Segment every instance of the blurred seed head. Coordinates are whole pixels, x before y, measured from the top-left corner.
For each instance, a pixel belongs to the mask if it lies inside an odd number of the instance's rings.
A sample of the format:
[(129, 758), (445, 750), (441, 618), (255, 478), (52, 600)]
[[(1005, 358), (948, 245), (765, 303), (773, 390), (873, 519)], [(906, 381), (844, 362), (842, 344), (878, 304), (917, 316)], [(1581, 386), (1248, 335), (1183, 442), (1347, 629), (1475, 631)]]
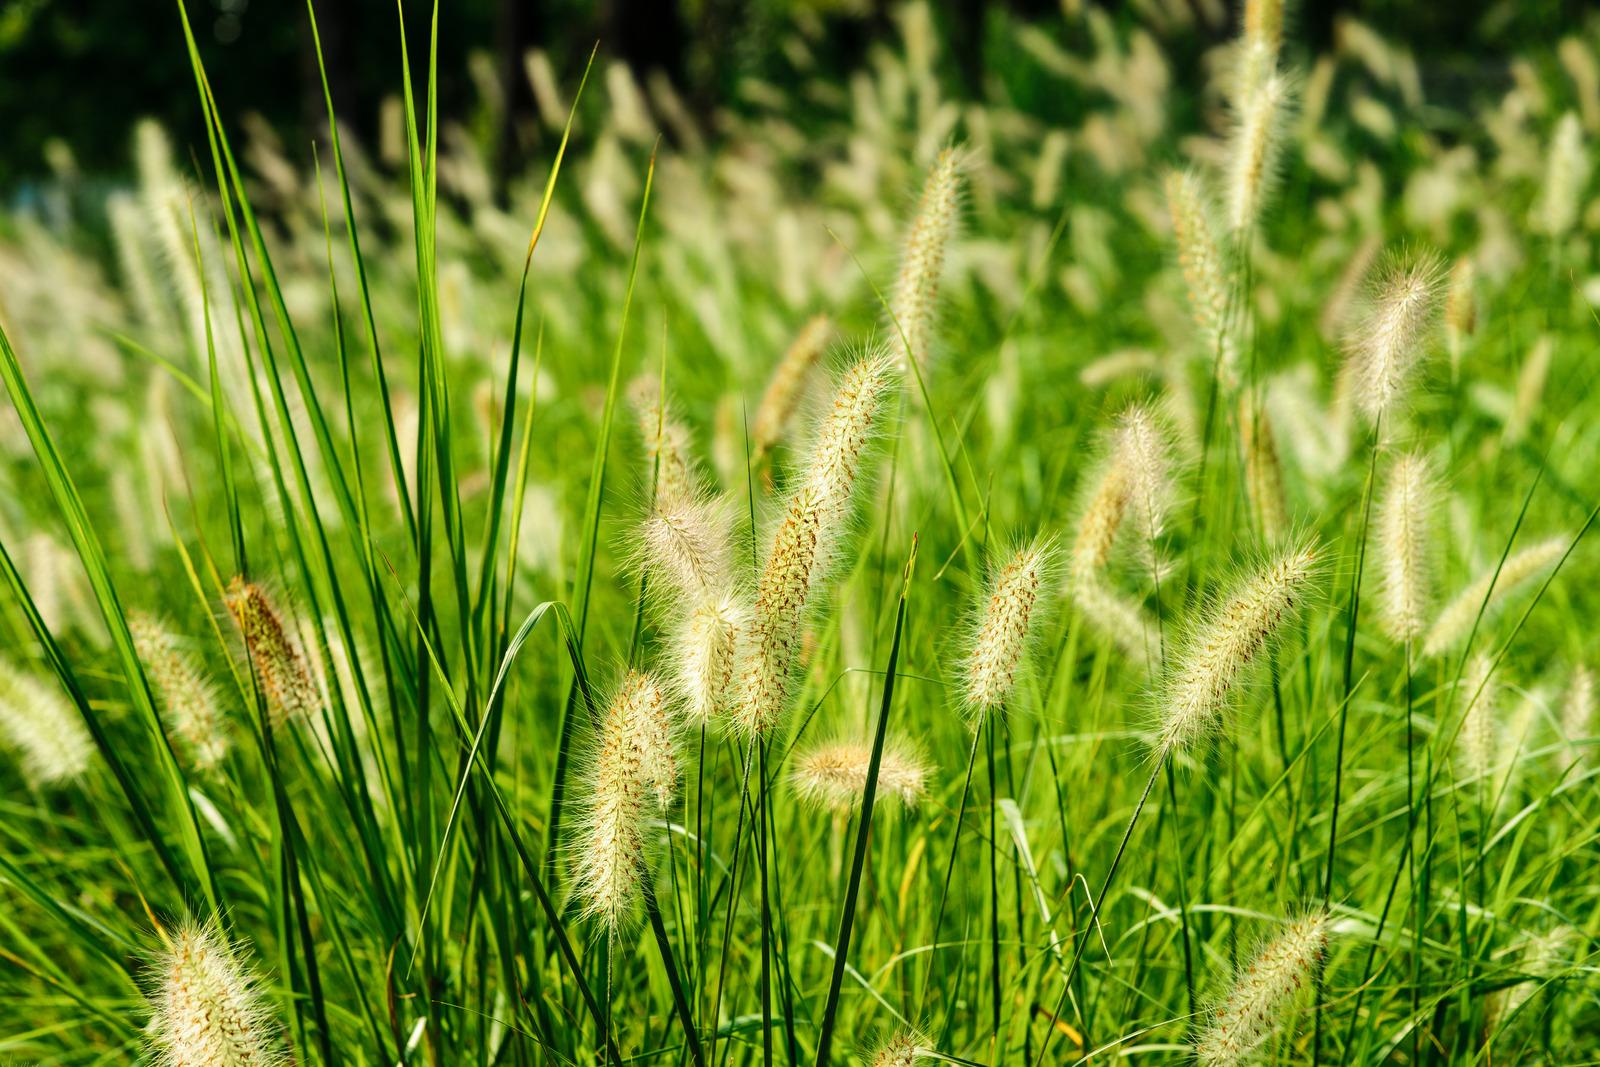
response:
[(1499, 569), (1498, 578), (1493, 567), (1470, 584), (1445, 605), (1429, 630), (1422, 651), (1424, 656), (1433, 657), (1454, 647), (1468, 635), (1481, 611), (1486, 622), (1510, 593), (1543, 573), (1560, 559), (1568, 547), (1568, 539), (1554, 536), (1508, 557)]
[[(860, 808), (866, 785), (872, 750), (870, 739), (837, 739), (813, 746), (797, 759), (791, 779), (801, 799), (825, 809), (842, 813)], [(902, 738), (891, 737), (885, 740), (877, 781), (876, 804), (886, 801), (912, 806), (923, 798), (931, 769), (925, 757), (914, 745)]]
[(69, 704), (57, 685), (45, 683), (7, 658), (0, 657), (0, 734), (19, 758), (24, 775), (34, 786), (54, 786), (66, 784), (82, 776), (88, 767), (94, 751), (94, 742), (77, 709)]
[(242, 637), (249, 663), (275, 726), (292, 720), (310, 718), (321, 706), (319, 690), (287, 620), (261, 587), (235, 576), (225, 596), (225, 603)]
[(1259, 390), (1252, 390), (1242, 395), (1239, 407), (1239, 426), (1245, 466), (1245, 478), (1247, 494), (1263, 539), (1268, 544), (1279, 542), (1288, 535), (1290, 518), (1282, 465), (1271, 420)]
[(1533, 223), (1536, 230), (1554, 239), (1560, 239), (1573, 229), (1578, 217), (1579, 203), (1588, 186), (1591, 164), (1584, 138), (1582, 125), (1576, 112), (1568, 111), (1558, 121), (1547, 156), (1542, 194), (1535, 208)]
[(808, 322), (786, 352), (772, 376), (751, 427), (751, 444), (754, 461), (766, 458), (780, 442), (804, 393), (812, 369), (824, 353), (836, 329), (828, 315), (817, 315)]
[(927, 367), (939, 287), (946, 249), (957, 220), (961, 190), (962, 155), (953, 148), (940, 151), (926, 177), (919, 206), (904, 247), (899, 275), (890, 304), (894, 320), (888, 327), (889, 347), (902, 369), (909, 372), (908, 351), (922, 369)]
[(1237, 339), (1232, 327), (1226, 266), (1210, 221), (1210, 203), (1199, 177), (1192, 172), (1175, 171), (1167, 179), (1167, 193), (1181, 268), (1188, 292), (1188, 299), (1205, 349), (1203, 356), (1216, 367), (1216, 374), (1226, 388), (1236, 387), (1238, 379)]
[(1371, 420), (1407, 401), (1425, 357), (1438, 307), (1443, 278), (1440, 260), (1429, 253), (1410, 258), (1392, 257), (1381, 271), (1372, 290), (1372, 303), (1350, 346), (1346, 364), (1350, 369), (1353, 398), (1358, 408)]
[(181, 651), (170, 631), (154, 618), (142, 613), (133, 613), (128, 620), (136, 651), (145, 668), (147, 676), (166, 711), (169, 726), (176, 734), (198, 770), (209, 771), (220, 765), (230, 746), (225, 720), (220, 709), (215, 688), (203, 674), (195, 658)]

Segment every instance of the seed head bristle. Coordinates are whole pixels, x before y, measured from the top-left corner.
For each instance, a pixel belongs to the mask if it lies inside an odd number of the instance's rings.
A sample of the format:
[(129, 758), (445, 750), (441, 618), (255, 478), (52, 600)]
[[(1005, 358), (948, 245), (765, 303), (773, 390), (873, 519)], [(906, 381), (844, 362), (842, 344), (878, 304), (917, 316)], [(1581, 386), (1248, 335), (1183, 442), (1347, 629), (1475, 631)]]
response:
[(1141, 562), (1152, 574), (1159, 571), (1156, 554), (1159, 541), (1165, 533), (1165, 524), (1173, 493), (1171, 445), (1166, 430), (1152, 406), (1136, 403), (1117, 416), (1112, 433), (1114, 463), (1126, 472), (1128, 499), (1127, 520), (1137, 538), (1136, 551)]
[(1271, 421), (1261, 397), (1247, 393), (1242, 396), (1239, 411), (1239, 424), (1245, 462), (1245, 475), (1247, 494), (1265, 543), (1276, 543), (1287, 535), (1289, 528), (1289, 511), (1282, 466)]
[[(851, 811), (860, 807), (866, 785), (871, 756), (871, 740), (840, 739), (816, 745), (798, 758), (792, 778), (796, 790), (802, 799), (828, 810)], [(881, 755), (875, 803), (896, 802), (912, 806), (924, 796), (931, 769), (922, 753), (904, 739), (887, 738)]]
[(1481, 608), (1486, 620), (1513, 590), (1536, 577), (1559, 560), (1566, 550), (1568, 542), (1564, 537), (1554, 537), (1529, 547), (1506, 559), (1497, 578), (1493, 568), (1483, 574), (1445, 605), (1429, 631), (1422, 650), (1425, 657), (1433, 657), (1453, 647), (1465, 637), (1477, 619)]
[(810, 467), (788, 501), (776, 531), (766, 565), (760, 577), (743, 660), (736, 720), (745, 736), (776, 728), (784, 709), (808, 607), (844, 537), (864, 451), (876, 427), (881, 406), (894, 387), (890, 357), (870, 354), (854, 364), (842, 379), (831, 408), (820, 424)]
[(1587, 187), (1590, 175), (1590, 162), (1584, 140), (1582, 125), (1577, 113), (1569, 110), (1560, 118), (1552, 139), (1546, 164), (1545, 180), (1541, 199), (1535, 210), (1534, 224), (1537, 230), (1553, 238), (1563, 238), (1574, 226), (1578, 218), (1579, 202)]
[(230, 746), (225, 721), (219, 708), (215, 689), (201, 673), (193, 657), (180, 652), (171, 633), (157, 620), (142, 613), (133, 613), (128, 620), (136, 651), (158, 696), (166, 708), (168, 724), (178, 736), (198, 770), (207, 771), (220, 765)]
[(1397, 455), (1391, 464), (1374, 518), (1374, 553), (1380, 580), (1377, 601), (1377, 620), (1391, 639), (1405, 643), (1423, 635), (1432, 601), (1432, 580), (1433, 526), (1438, 494), (1430, 463), (1420, 452)]
[(980, 725), (988, 715), (1002, 708), (1014, 685), (1014, 675), (1027, 641), (1041, 582), (1048, 568), (1051, 546), (1047, 540), (1037, 540), (1010, 555), (991, 577), (987, 602), (980, 617), (966, 670), (966, 698), (974, 726)]
[(1117, 535), (1123, 523), (1129, 501), (1129, 479), (1114, 453), (1080, 524), (1078, 535), (1074, 543), (1071, 566), (1071, 576), (1075, 584), (1097, 580), (1100, 571), (1106, 567)]
[(587, 786), (584, 816), (577, 835), (574, 883), (586, 917), (600, 918), (613, 932), (624, 923), (643, 887), (647, 823), (651, 802), (662, 812), (670, 805), (677, 775), (672, 736), (673, 720), (658, 685), (645, 673), (628, 671), (607, 711)]
[(751, 443), (754, 460), (764, 459), (780, 442), (805, 390), (810, 371), (826, 350), (835, 330), (832, 320), (826, 315), (818, 315), (810, 320), (792, 343), (775, 370), (754, 418), (751, 429)]
[(1234, 986), (1212, 1013), (1212, 1021), (1195, 1046), (1197, 1058), (1206, 1067), (1234, 1067), (1254, 1060), (1256, 1051), (1289, 1023), (1298, 999), (1311, 988), (1326, 952), (1329, 934), (1327, 913), (1320, 910), (1290, 924), (1282, 934), (1267, 944), (1238, 978)]
[(700, 480), (693, 461), (692, 436), (687, 426), (676, 416), (669, 398), (663, 398), (660, 379), (642, 374), (630, 384), (629, 393), (646, 451), (647, 461), (645, 468), (646, 485), (654, 481), (654, 504), (658, 507), (671, 507), (698, 499), (700, 495)]
[(289, 720), (309, 718), (320, 709), (321, 703), (318, 687), (297, 644), (281, 614), (261, 587), (235, 576), (225, 597), (225, 603), (240, 632), (251, 668), (265, 698), (274, 725), (281, 725)]
[(241, 958), (241, 947), (229, 944), (215, 918), (203, 923), (185, 919), (152, 966), (156, 984), (151, 996), (153, 1015), (148, 1034), (156, 1050), (155, 1062), (165, 1067), (274, 1067), (288, 1061), (281, 1028), (259, 986), (259, 978)]
[(684, 701), (687, 718), (697, 724), (706, 724), (726, 711), (733, 696), (738, 642), (748, 625), (747, 612), (737, 596), (726, 594), (702, 602), (679, 627), (676, 638), (675, 659), (678, 665), (677, 679)]
[(1167, 179), (1167, 192), (1180, 264), (1187, 289), (1189, 303), (1199, 331), (1205, 358), (1215, 365), (1220, 380), (1228, 389), (1237, 385), (1237, 342), (1230, 324), (1227, 275), (1224, 261), (1209, 220), (1210, 212), (1209, 202), (1198, 176), (1187, 171), (1175, 171)]
[(1410, 260), (1390, 259), (1373, 289), (1373, 303), (1355, 334), (1347, 360), (1355, 404), (1371, 420), (1406, 401), (1422, 363), (1438, 307), (1442, 277), (1441, 264), (1436, 256), (1428, 254)]
[(1272, 183), (1276, 177), (1276, 160), (1281, 147), (1282, 131), (1291, 97), (1287, 78), (1269, 68), (1256, 84), (1241, 86), (1234, 131), (1226, 160), (1227, 223), (1236, 240), (1245, 240), (1259, 220)]
[(908, 371), (907, 352), (916, 358), (920, 367), (927, 368), (938, 290), (947, 244), (954, 230), (959, 207), (961, 176), (961, 157), (955, 149), (946, 149), (937, 156), (928, 173), (917, 212), (904, 246), (900, 272), (890, 304), (894, 320), (888, 328), (890, 350), (902, 369)]
[(94, 743), (78, 711), (68, 704), (56, 686), (46, 684), (4, 657), (0, 657), (0, 733), (19, 756), (22, 770), (29, 782), (39, 786), (64, 784), (81, 776), (87, 769), (94, 750)]
[(1193, 630), (1181, 646), (1163, 696), (1157, 747), (1164, 753), (1193, 745), (1219, 729), (1231, 705), (1236, 682), (1287, 619), (1294, 617), (1315, 579), (1320, 549), (1314, 543), (1290, 548), (1234, 586), (1218, 608)]

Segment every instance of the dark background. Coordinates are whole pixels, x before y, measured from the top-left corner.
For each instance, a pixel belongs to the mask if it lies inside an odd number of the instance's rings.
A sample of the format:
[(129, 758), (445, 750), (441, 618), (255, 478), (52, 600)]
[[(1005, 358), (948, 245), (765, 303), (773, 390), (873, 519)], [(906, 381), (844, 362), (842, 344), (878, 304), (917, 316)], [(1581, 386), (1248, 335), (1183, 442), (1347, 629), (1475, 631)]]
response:
[[(180, 147), (197, 145), (202, 128), (176, 4), (184, 3), (226, 116), (256, 110), (281, 134), (291, 156), (301, 160), (323, 113), (304, 0), (0, 0), (0, 195), (48, 171), (44, 148), (51, 137), (65, 141), (86, 173), (111, 176), (128, 171), (128, 134), (137, 118), (154, 115), (172, 129)], [(849, 72), (874, 40), (898, 38), (885, 0), (845, 5), (833, 0), (443, 0), (439, 28), (441, 115), (465, 118), (479, 98), (468, 72), (468, 53), (485, 50), (512, 96), (487, 145), (501, 175), (515, 170), (540, 137), (520, 57), (531, 46), (548, 50), (564, 88), (571, 85), (596, 41), (605, 55), (625, 59), (640, 75), (661, 68), (703, 119), (719, 106), (737, 106), (733, 87), (750, 74), (782, 86), (796, 77), (783, 58), (781, 43), (801, 16), (820, 37), (811, 46), (825, 72)], [(1328, 46), (1337, 15), (1347, 12), (1411, 46), (1426, 80), (1493, 82), (1502, 78), (1507, 57), (1580, 28), (1590, 5), (1567, 0), (1305, 0), (1291, 6), (1291, 51), (1317, 52)], [(339, 118), (371, 145), (381, 98), (400, 89), (400, 33), (395, 0), (317, 0), (316, 12)], [(931, 0), (947, 48), (941, 57), (951, 91), (977, 94), (1005, 45), (995, 26), (1006, 17), (1038, 21), (1071, 45), (1073, 33), (1054, 0)], [(416, 77), (425, 79), (430, 3), (402, 0)], [(1191, 42), (1170, 42), (1170, 53), (1180, 66), (1235, 30), (1231, 18), (1216, 26), (1198, 22)], [(1121, 20), (1137, 21), (1125, 4), (1105, 3)]]

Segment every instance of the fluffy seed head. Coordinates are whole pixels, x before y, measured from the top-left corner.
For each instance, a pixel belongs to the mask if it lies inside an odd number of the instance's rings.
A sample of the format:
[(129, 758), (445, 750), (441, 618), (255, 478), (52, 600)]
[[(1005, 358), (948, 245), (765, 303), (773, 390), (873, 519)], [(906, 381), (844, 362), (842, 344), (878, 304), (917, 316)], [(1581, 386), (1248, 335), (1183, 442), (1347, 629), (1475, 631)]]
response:
[(168, 724), (177, 735), (199, 770), (208, 771), (219, 765), (229, 749), (229, 738), (214, 688), (201, 673), (193, 657), (180, 651), (171, 633), (156, 619), (137, 612), (129, 618), (130, 629), (138, 655), (157, 694), (166, 709)]
[(1494, 658), (1484, 652), (1473, 657), (1462, 677), (1458, 700), (1463, 716), (1456, 747), (1463, 766), (1463, 777), (1469, 777), (1483, 787), (1489, 786), (1491, 773), (1498, 761), (1504, 746), (1503, 731), (1499, 718), (1499, 681), (1493, 676)]
[(1125, 471), (1128, 485), (1128, 521), (1138, 540), (1137, 549), (1141, 562), (1155, 572), (1157, 543), (1165, 533), (1165, 524), (1173, 493), (1171, 448), (1166, 429), (1153, 408), (1145, 404), (1134, 404), (1117, 417), (1112, 435), (1114, 463)]
[(1164, 753), (1194, 744), (1219, 729), (1231, 705), (1238, 679), (1285, 622), (1294, 615), (1315, 579), (1320, 548), (1314, 543), (1290, 548), (1236, 585), (1221, 603), (1184, 641), (1163, 695), (1157, 747)]
[(654, 505), (669, 507), (696, 500), (699, 494), (699, 480), (692, 458), (692, 437), (686, 425), (677, 418), (669, 400), (664, 402), (660, 380), (643, 374), (629, 385), (630, 400), (636, 414), (647, 457), (645, 472), (647, 483), (654, 479)]
[(957, 219), (961, 180), (961, 158), (954, 149), (946, 149), (937, 156), (927, 175), (917, 213), (905, 243), (899, 276), (890, 305), (899, 330), (891, 323), (888, 330), (891, 351), (903, 369), (908, 369), (907, 352), (915, 357), (920, 367), (926, 368), (939, 284), (946, 248)]
[(1198, 177), (1191, 172), (1180, 171), (1171, 173), (1167, 182), (1167, 192), (1181, 268), (1188, 292), (1188, 300), (1205, 348), (1205, 357), (1215, 365), (1221, 381), (1230, 388), (1237, 384), (1237, 343), (1229, 320), (1228, 291), (1224, 261), (1209, 221), (1209, 202)]
[(1106, 567), (1117, 535), (1123, 523), (1129, 501), (1129, 478), (1114, 457), (1107, 468), (1079, 526), (1079, 532), (1073, 547), (1071, 575), (1076, 585), (1097, 580), (1099, 572)]
[(988, 600), (982, 612), (966, 669), (965, 695), (975, 726), (981, 724), (986, 716), (1002, 707), (1014, 684), (1014, 673), (1025, 646), (1042, 579), (1047, 568), (1052, 546), (1046, 541), (1036, 541), (1012, 554), (991, 578)]
[(1563, 237), (1573, 228), (1578, 216), (1579, 201), (1586, 189), (1590, 174), (1590, 162), (1584, 140), (1581, 121), (1576, 113), (1569, 110), (1559, 120), (1549, 149), (1542, 197), (1535, 211), (1534, 224), (1539, 231), (1553, 238)]
[(1272, 182), (1276, 176), (1276, 158), (1279, 153), (1283, 125), (1291, 97), (1288, 81), (1276, 71), (1268, 71), (1258, 84), (1242, 86), (1236, 117), (1236, 125), (1226, 161), (1227, 222), (1236, 239), (1241, 239), (1252, 230), (1259, 219)]
[(229, 944), (215, 918), (203, 924), (189, 918), (180, 925), (153, 964), (156, 986), (151, 996), (153, 1015), (149, 1033), (160, 1067), (274, 1067), (287, 1061), (281, 1029), (262, 993), (255, 972), (241, 959), (241, 948)]
[(1587, 665), (1579, 664), (1573, 670), (1564, 704), (1561, 722), (1564, 736), (1569, 740), (1577, 740), (1591, 737), (1594, 732), (1594, 715), (1596, 702), (1594, 673)]
[(1433, 525), (1438, 496), (1430, 464), (1420, 452), (1398, 455), (1391, 464), (1374, 519), (1374, 554), (1380, 578), (1377, 602), (1378, 623), (1393, 640), (1405, 642), (1422, 636), (1432, 599), (1432, 577)]
[(729, 579), (732, 542), (726, 510), (714, 500), (706, 498), (678, 497), (659, 497), (647, 515), (641, 530), (644, 562), (652, 585), (658, 590), (667, 590), (680, 601), (699, 602), (725, 587)]
[(1075, 581), (1072, 586), (1072, 599), (1084, 620), (1091, 629), (1111, 639), (1129, 660), (1139, 664), (1158, 647), (1152, 638), (1155, 628), (1154, 621), (1140, 605), (1112, 588), (1101, 576), (1096, 575), (1086, 580)]
[(863, 452), (874, 431), (883, 402), (893, 389), (891, 358), (882, 355), (868, 355), (852, 366), (842, 379), (831, 408), (820, 424), (811, 463), (802, 481), (790, 497), (776, 531), (766, 565), (760, 577), (741, 674), (737, 721), (745, 735), (773, 729), (779, 723), (786, 701), (807, 609), (847, 529), (852, 497), (860, 470)]
[(818, 315), (809, 321), (791, 345), (774, 372), (757, 412), (751, 428), (751, 442), (755, 460), (768, 456), (781, 440), (803, 394), (810, 371), (824, 353), (836, 329), (828, 315)]
[(1347, 358), (1356, 405), (1372, 420), (1406, 400), (1426, 353), (1426, 347), (1438, 307), (1442, 276), (1440, 261), (1430, 253), (1408, 261), (1392, 258), (1381, 272), (1372, 293), (1372, 305), (1356, 333)]
[(1257, 1050), (1283, 1028), (1291, 1017), (1297, 1001), (1312, 985), (1326, 951), (1328, 939), (1328, 917), (1325, 911), (1318, 911), (1290, 924), (1280, 936), (1268, 943), (1242, 973), (1231, 990), (1213, 1012), (1211, 1023), (1195, 1046), (1197, 1058), (1206, 1067), (1232, 1067), (1252, 1061)]
[(289, 627), (266, 593), (257, 585), (235, 576), (225, 597), (225, 603), (243, 639), (248, 659), (275, 725), (280, 725), (292, 719), (309, 718), (321, 707), (319, 691)]
[[(797, 760), (792, 779), (797, 792), (803, 799), (825, 809), (836, 811), (851, 811), (859, 807), (865, 790), (871, 755), (871, 740), (838, 739), (814, 746)], [(880, 761), (876, 798), (877, 803), (897, 801), (909, 806), (924, 797), (931, 769), (922, 753), (906, 740), (891, 737), (886, 739)]]
[(681, 624), (675, 638), (676, 647), (674, 658), (678, 665), (677, 679), (688, 719), (697, 724), (707, 723), (723, 713), (733, 695), (738, 640), (748, 624), (745, 610), (736, 596), (727, 594), (705, 601)]
[(1497, 578), (1492, 568), (1464, 589), (1443, 608), (1429, 631), (1423, 647), (1423, 656), (1432, 657), (1453, 647), (1468, 634), (1482, 608), (1485, 619), (1500, 607), (1506, 596), (1518, 587), (1538, 576), (1559, 560), (1567, 548), (1567, 539), (1556, 536), (1525, 549), (1505, 559)]
[(927, 1058), (928, 1041), (911, 1030), (899, 1030), (876, 1051), (871, 1060), (871, 1067), (911, 1067)]
[(1244, 457), (1247, 494), (1260, 526), (1263, 539), (1269, 543), (1279, 542), (1287, 533), (1289, 526), (1289, 512), (1282, 467), (1271, 421), (1261, 399), (1247, 394), (1240, 400), (1239, 425)]
[(1369, 234), (1362, 241), (1341, 272), (1319, 320), (1319, 332), (1330, 343), (1339, 342), (1345, 337), (1355, 305), (1382, 250), (1382, 238), (1377, 234)]
[(77, 710), (69, 705), (55, 685), (48, 685), (4, 658), (0, 658), (0, 734), (19, 757), (24, 775), (36, 786), (63, 784), (81, 776), (86, 770), (94, 750), (93, 741)]
[(672, 720), (660, 690), (648, 675), (630, 670), (608, 708), (588, 782), (585, 810), (576, 845), (575, 885), (586, 917), (599, 917), (613, 932), (627, 917), (640, 894), (644, 872), (647, 819), (651, 806), (663, 811), (670, 803), (676, 780), (676, 766), (672, 743)]

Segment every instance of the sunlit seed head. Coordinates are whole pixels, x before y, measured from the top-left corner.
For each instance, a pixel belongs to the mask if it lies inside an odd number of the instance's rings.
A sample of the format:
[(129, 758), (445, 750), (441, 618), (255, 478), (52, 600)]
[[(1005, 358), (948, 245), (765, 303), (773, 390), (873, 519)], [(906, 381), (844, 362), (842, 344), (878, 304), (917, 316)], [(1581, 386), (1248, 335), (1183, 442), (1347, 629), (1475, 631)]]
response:
[(1545, 170), (1545, 179), (1541, 198), (1536, 206), (1533, 222), (1538, 231), (1552, 238), (1563, 238), (1577, 222), (1580, 200), (1585, 192), (1589, 181), (1591, 166), (1580, 120), (1576, 113), (1568, 111), (1559, 120), (1550, 145)]
[(1371, 420), (1407, 401), (1428, 350), (1437, 313), (1443, 276), (1439, 259), (1430, 253), (1408, 259), (1394, 258), (1382, 269), (1372, 291), (1372, 304), (1351, 342), (1347, 362), (1350, 369), (1352, 393), (1356, 406)]
[(1284, 0), (1245, 0), (1243, 20), (1243, 38), (1246, 42), (1257, 43), (1271, 49), (1275, 55), (1281, 46), (1284, 26)]
[(786, 707), (808, 607), (847, 535), (853, 497), (866, 448), (881, 419), (881, 407), (894, 388), (893, 362), (886, 355), (868, 355), (854, 364), (840, 380), (831, 408), (818, 426), (812, 458), (801, 481), (788, 500), (774, 534), (768, 560), (760, 576), (742, 663), (736, 723), (746, 736), (776, 728)]
[(1541, 575), (1561, 558), (1568, 546), (1567, 539), (1555, 536), (1507, 557), (1497, 576), (1493, 567), (1487, 570), (1445, 605), (1429, 630), (1423, 648), (1423, 656), (1435, 656), (1454, 647), (1467, 636), (1482, 611), (1485, 621), (1501, 607), (1506, 597), (1519, 587)]
[(1374, 561), (1378, 572), (1377, 618), (1381, 627), (1393, 640), (1404, 642), (1417, 639), (1424, 633), (1432, 603), (1433, 555), (1435, 548), (1434, 518), (1439, 494), (1429, 461), (1420, 452), (1397, 455), (1390, 464), (1373, 518)]
[(1368, 234), (1357, 247), (1341, 272), (1319, 320), (1319, 331), (1329, 343), (1342, 343), (1346, 337), (1356, 308), (1358, 298), (1368, 283), (1368, 278), (1382, 251), (1382, 237), (1377, 234)]
[(1263, 540), (1270, 544), (1278, 542), (1288, 535), (1290, 519), (1282, 465), (1271, 419), (1258, 392), (1253, 392), (1242, 395), (1239, 410), (1239, 429), (1244, 460), (1247, 495)]
[(284, 617), (261, 587), (236, 576), (229, 587), (224, 600), (244, 642), (247, 658), (274, 724), (279, 725), (291, 720), (309, 718), (321, 707), (318, 687)]
[(748, 625), (747, 611), (736, 595), (725, 595), (702, 602), (678, 628), (671, 653), (677, 664), (677, 679), (688, 719), (694, 723), (705, 724), (721, 716), (734, 696), (738, 641)]
[(908, 351), (923, 369), (927, 367), (945, 251), (956, 224), (960, 202), (962, 159), (955, 149), (940, 151), (926, 177), (919, 207), (904, 245), (899, 276), (890, 303), (893, 319), (887, 330), (891, 352), (903, 370), (909, 371)]
[(177, 736), (198, 770), (207, 771), (219, 766), (230, 746), (225, 720), (220, 709), (215, 689), (200, 671), (195, 658), (180, 651), (172, 634), (158, 620), (142, 613), (133, 613), (128, 620), (137, 653), (144, 666), (147, 677), (166, 711), (168, 724)]
[[(792, 778), (796, 791), (806, 801), (831, 811), (851, 811), (860, 807), (866, 786), (872, 749), (870, 740), (839, 739), (816, 745), (797, 758)], [(922, 753), (912, 744), (900, 738), (888, 738), (881, 754), (875, 797), (876, 805), (900, 803), (909, 806), (923, 799), (931, 769)]]
[(966, 667), (965, 694), (973, 725), (981, 725), (988, 715), (1002, 709), (1014, 686), (1015, 674), (1027, 642), (1042, 582), (1049, 567), (1052, 547), (1047, 540), (1038, 540), (1004, 557), (990, 579), (987, 600), (978, 621)]
[(648, 579), (657, 591), (666, 590), (679, 602), (697, 603), (724, 588), (731, 573), (732, 532), (727, 509), (710, 498), (691, 499), (674, 498), (660, 501), (647, 515), (641, 531), (644, 563)]
[(1289, 548), (1233, 586), (1219, 605), (1191, 630), (1180, 646), (1162, 693), (1157, 747), (1163, 754), (1192, 746), (1221, 729), (1232, 706), (1239, 679), (1286, 622), (1298, 612), (1316, 583), (1320, 550), (1315, 543)]
[(1155, 409), (1147, 404), (1133, 404), (1116, 418), (1111, 437), (1115, 461), (1126, 473), (1128, 488), (1128, 522), (1137, 540), (1137, 553), (1147, 569), (1155, 570), (1157, 545), (1166, 532), (1166, 521), (1174, 491), (1173, 462), (1169, 431)]
[(1210, 1011), (1211, 1021), (1194, 1047), (1198, 1061), (1205, 1067), (1233, 1067), (1255, 1061), (1258, 1050), (1291, 1023), (1298, 1002), (1310, 993), (1327, 950), (1329, 927), (1327, 912), (1319, 910), (1289, 924), (1282, 934), (1267, 944), (1238, 976), (1232, 990)]
[(150, 996), (153, 1015), (148, 1033), (160, 1067), (275, 1067), (288, 1061), (283, 1032), (251, 966), (243, 960), (243, 946), (230, 945), (216, 918), (203, 923), (188, 919), (167, 936), (167, 946), (152, 963), (155, 987)]
[(780, 443), (802, 397), (812, 369), (823, 354), (835, 332), (834, 322), (826, 315), (818, 315), (809, 321), (792, 343), (774, 372), (751, 426), (751, 446), (754, 459), (759, 460), (766, 457)]
[(1073, 549), (1071, 572), (1075, 584), (1095, 580), (1099, 571), (1106, 567), (1118, 533), (1123, 523), (1129, 501), (1129, 481), (1126, 471), (1121, 468), (1113, 455), (1081, 521)]
[(1225, 169), (1227, 224), (1237, 240), (1244, 240), (1257, 224), (1276, 176), (1277, 162), (1292, 96), (1287, 78), (1272, 70), (1255, 85), (1242, 87), (1235, 118), (1235, 129), (1229, 145)]
[(631, 670), (621, 683), (606, 712), (582, 802), (583, 812), (574, 847), (576, 856), (574, 882), (585, 916), (597, 918), (613, 931), (625, 922), (642, 892), (648, 820), (653, 809), (657, 814), (670, 805), (677, 775), (672, 716), (659, 687), (647, 674)]
[(10, 660), (0, 657), (0, 734), (19, 759), (25, 777), (35, 786), (60, 785), (77, 779), (87, 770), (94, 751), (94, 743), (78, 710), (71, 706), (55, 684), (49, 684), (20, 668)]
[(1210, 221), (1210, 204), (1199, 177), (1191, 172), (1177, 171), (1169, 175), (1166, 188), (1181, 268), (1187, 289), (1190, 307), (1199, 331), (1203, 358), (1216, 367), (1219, 380), (1228, 388), (1236, 387), (1238, 379), (1237, 340), (1231, 327), (1227, 270)]

